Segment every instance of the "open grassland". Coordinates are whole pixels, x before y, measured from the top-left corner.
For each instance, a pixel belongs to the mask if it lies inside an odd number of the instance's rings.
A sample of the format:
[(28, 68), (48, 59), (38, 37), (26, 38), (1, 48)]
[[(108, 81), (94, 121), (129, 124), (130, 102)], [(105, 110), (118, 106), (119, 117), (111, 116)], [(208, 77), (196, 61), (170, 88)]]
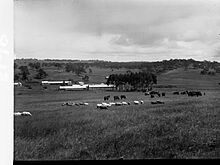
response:
[[(156, 88), (154, 89), (166, 93), (166, 97), (154, 98), (147, 97), (141, 92), (127, 92), (97, 91), (57, 91), (55, 87), (44, 91), (41, 86), (33, 86), (33, 90), (22, 87), (15, 88), (15, 111), (30, 111), (33, 117), (14, 117), (14, 156), (15, 160), (49, 160), (84, 159), (117, 159), (121, 157), (125, 159), (154, 158), (220, 158), (220, 85), (217, 83), (220, 79), (220, 75), (212, 76), (208, 76), (208, 79), (198, 75), (197, 71), (189, 71), (177, 70), (177, 72), (169, 72), (158, 77), (158, 84), (167, 85), (169, 84), (176, 85), (176, 88)], [(104, 101), (103, 97), (107, 95), (111, 95), (110, 101), (113, 101), (113, 95), (127, 95), (126, 101), (143, 100), (144, 104), (139, 105), (113, 106), (106, 110), (98, 110), (95, 105)], [(184, 89), (198, 89), (206, 93), (203, 97), (189, 97), (185, 95), (172, 95), (173, 91), (183, 90)], [(89, 106), (60, 106), (65, 101), (84, 102), (88, 102)], [(149, 103), (158, 99), (164, 101), (165, 105), (153, 105)]]

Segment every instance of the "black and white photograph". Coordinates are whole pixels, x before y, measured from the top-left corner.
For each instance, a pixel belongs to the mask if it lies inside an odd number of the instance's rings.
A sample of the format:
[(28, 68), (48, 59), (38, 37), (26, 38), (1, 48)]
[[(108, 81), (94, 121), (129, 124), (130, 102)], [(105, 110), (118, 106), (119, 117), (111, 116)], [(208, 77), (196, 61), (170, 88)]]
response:
[(220, 159), (220, 0), (214, 0), (56, 0), (13, 0), (13, 51), (14, 55), (12, 69), (13, 111), (11, 115), (13, 120), (13, 161), (56, 161), (89, 160), (124, 160), (169, 159)]

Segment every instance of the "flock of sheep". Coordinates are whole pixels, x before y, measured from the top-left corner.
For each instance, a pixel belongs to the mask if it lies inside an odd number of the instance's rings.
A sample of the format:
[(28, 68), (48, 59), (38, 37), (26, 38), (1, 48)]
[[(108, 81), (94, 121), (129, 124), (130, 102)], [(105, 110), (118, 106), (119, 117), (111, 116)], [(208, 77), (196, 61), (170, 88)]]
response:
[[(131, 103), (129, 102), (122, 101), (124, 102), (114, 102), (106, 103), (104, 102), (100, 104), (97, 104), (97, 108), (102, 109), (107, 109), (109, 107), (114, 106), (112, 105), (116, 106), (131, 105)], [(135, 105), (142, 104), (145, 102), (142, 100), (138, 101), (133, 101), (133, 102)]]
[(14, 116), (31, 116), (33, 115), (29, 112), (23, 111), (25, 112), (16, 112), (15, 111)]

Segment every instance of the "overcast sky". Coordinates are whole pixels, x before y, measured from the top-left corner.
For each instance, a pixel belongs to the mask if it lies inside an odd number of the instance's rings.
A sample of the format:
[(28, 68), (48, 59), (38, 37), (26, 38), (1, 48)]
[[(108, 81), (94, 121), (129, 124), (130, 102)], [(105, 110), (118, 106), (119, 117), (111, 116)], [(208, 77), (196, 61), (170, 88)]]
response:
[(17, 58), (37, 58), (80, 59), (85, 60), (94, 59), (116, 61), (152, 61), (169, 59), (174, 58), (192, 58), (196, 60), (203, 60), (220, 61), (220, 0), (114, 0), (17, 0), (15, 3), (14, 20), (15, 32), (15, 53)]

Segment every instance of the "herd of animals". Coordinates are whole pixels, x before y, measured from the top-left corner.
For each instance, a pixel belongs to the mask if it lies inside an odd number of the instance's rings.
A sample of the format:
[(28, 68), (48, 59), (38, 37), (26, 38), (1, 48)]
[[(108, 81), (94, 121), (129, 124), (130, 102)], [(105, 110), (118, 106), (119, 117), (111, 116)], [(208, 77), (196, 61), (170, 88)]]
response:
[[(103, 102), (96, 105), (97, 109), (107, 109), (112, 106), (117, 106), (130, 105), (132, 104), (137, 105), (142, 104), (145, 102), (142, 100), (134, 100), (133, 102), (129, 102), (123, 101), (128, 98), (127, 97), (126, 95), (122, 95), (118, 96), (113, 96), (113, 100), (117, 102), (111, 102), (107, 103)], [(176, 95), (187, 95), (190, 97), (197, 96), (195, 97), (201, 96), (206, 94), (204, 92), (203, 95), (201, 91), (189, 91), (185, 90), (187, 91), (176, 91), (171, 94)], [(144, 94), (145, 96), (149, 95), (151, 97), (149, 98), (160, 97), (165, 97), (166, 95), (166, 93), (164, 92), (160, 93), (159, 91), (151, 91), (149, 92), (145, 92)], [(82, 102), (65, 102), (61, 105), (64, 106), (88, 106), (89, 104), (90, 103)], [(33, 115), (29, 112), (16, 112), (15, 111), (14, 116), (31, 116)], [(151, 104), (164, 104), (164, 102), (159, 100), (155, 101), (151, 101)], [(104, 96), (103, 100), (106, 101), (108, 101), (109, 100), (111, 96), (109, 95), (105, 96)], [(119, 101), (122, 100), (121, 102)]]

